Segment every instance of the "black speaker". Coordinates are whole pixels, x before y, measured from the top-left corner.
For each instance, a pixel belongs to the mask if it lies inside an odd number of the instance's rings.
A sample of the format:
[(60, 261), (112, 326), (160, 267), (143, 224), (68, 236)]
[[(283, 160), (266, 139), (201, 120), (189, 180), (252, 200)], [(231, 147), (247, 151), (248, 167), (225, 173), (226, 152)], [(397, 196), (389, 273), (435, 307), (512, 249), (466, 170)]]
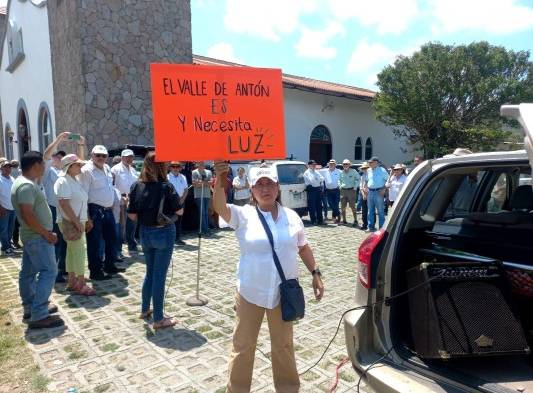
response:
[(408, 288), (417, 288), (409, 293), (410, 315), (414, 350), (420, 358), (437, 359), (494, 355), (527, 354), (529, 350), (521, 324), (510, 302), (509, 293), (501, 267), (494, 263), (460, 262), (448, 263), (424, 263), (407, 271)]

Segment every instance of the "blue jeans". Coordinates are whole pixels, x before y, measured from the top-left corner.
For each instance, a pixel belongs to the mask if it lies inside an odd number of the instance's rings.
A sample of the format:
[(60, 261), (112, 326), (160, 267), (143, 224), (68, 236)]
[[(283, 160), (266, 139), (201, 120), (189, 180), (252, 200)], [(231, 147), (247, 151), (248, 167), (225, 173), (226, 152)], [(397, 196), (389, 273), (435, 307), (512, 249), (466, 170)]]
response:
[(23, 245), (23, 252), (21, 269), (19, 275), (19, 291), (25, 313), (31, 312), (31, 321), (37, 321), (48, 317), (48, 302), (57, 274), (57, 267), (54, 246), (41, 237), (25, 241)]
[(89, 270), (93, 274), (99, 274), (104, 268), (104, 262), (101, 253), (103, 247), (105, 256), (105, 270), (111, 270), (115, 267), (114, 263), (116, 255), (116, 225), (112, 210), (104, 208), (95, 204), (89, 204), (89, 216), (93, 221), (93, 228), (86, 234), (87, 242), (87, 249)]
[(146, 273), (142, 288), (142, 301), (141, 312), (145, 313), (149, 310), (151, 301), (153, 304), (153, 313), (155, 322), (161, 321), (164, 317), (163, 311), (164, 305), (164, 301), (165, 283), (168, 269), (172, 256), (174, 241), (175, 243), (176, 232), (174, 223), (161, 228), (145, 226), (141, 225), (140, 230), (141, 245), (144, 253), (146, 268)]
[(55, 251), (56, 259), (58, 266), (58, 270), (61, 272), (66, 272), (66, 253), (67, 245), (64, 239), (56, 221), (57, 217), (57, 211), (56, 207), (49, 205), (52, 214), (53, 222), (53, 231), (57, 234), (58, 240), (55, 246)]
[(332, 210), (332, 217), (335, 218), (339, 218), (340, 216), (339, 206), (340, 198), (340, 189), (336, 188), (338, 189), (327, 189), (326, 192), (327, 197), (327, 201), (331, 210)]
[(327, 195), (325, 189), (321, 190), (321, 203), (323, 211), (324, 218), (327, 218), (328, 206), (328, 200)]
[[(128, 250), (137, 250), (137, 243), (135, 239), (136, 226), (136, 222), (126, 217), (125, 230), (121, 227), (118, 233), (119, 237), (119, 243), (122, 244), (126, 240), (128, 246)], [(122, 234), (125, 233), (125, 238), (124, 240)], [(120, 227), (120, 222), (119, 225)]]
[(368, 207), (368, 225), (369, 229), (375, 229), (375, 222), (376, 216), (374, 212), (377, 209), (377, 214), (379, 218), (379, 228), (383, 227), (385, 222), (384, 207), (384, 198), (380, 195), (379, 190), (369, 190), (367, 201)]
[(5, 214), (0, 217), (0, 234), (1, 250), (5, 251), (11, 248), (11, 241), (13, 234), (15, 218), (15, 210), (6, 210)]
[[(116, 223), (115, 227), (116, 229), (116, 237), (117, 239), (121, 239), (122, 238), (121, 233), (122, 235), (122, 229), (120, 223)], [(122, 254), (122, 241), (117, 241), (116, 244), (116, 253), (117, 257), (121, 256)]]
[(195, 198), (195, 202), (198, 208), (199, 215), (200, 214), (202, 214), (201, 221), (201, 232), (206, 234), (209, 230), (209, 221), (208, 210), (210, 199), (211, 198), (203, 198), (203, 209), (201, 213), (200, 212), (201, 208), (201, 204), (202, 198)]
[(321, 187), (314, 187), (310, 186), (312, 187), (307, 187), (307, 196), (309, 212), (311, 223), (315, 224), (323, 222), (322, 210), (322, 206)]

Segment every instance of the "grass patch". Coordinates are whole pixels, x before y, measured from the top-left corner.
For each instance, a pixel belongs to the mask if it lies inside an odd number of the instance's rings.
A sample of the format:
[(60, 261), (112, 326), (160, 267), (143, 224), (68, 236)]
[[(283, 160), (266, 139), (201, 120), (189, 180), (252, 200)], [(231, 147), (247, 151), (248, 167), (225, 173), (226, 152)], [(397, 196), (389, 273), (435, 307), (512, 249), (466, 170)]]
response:
[(82, 314), (72, 318), (73, 321), (78, 322), (88, 319), (88, 317), (86, 315)]
[(211, 340), (213, 340), (219, 338), (223, 336), (223, 334), (217, 331), (210, 331), (205, 334), (205, 337)]
[(68, 357), (69, 360), (76, 360), (81, 359), (87, 356), (87, 352), (85, 350), (77, 351), (78, 350), (71, 352)]
[(95, 386), (94, 392), (97, 393), (103, 393), (107, 391), (108, 391), (111, 386), (108, 382), (107, 384), (100, 385), (96, 387)]
[(30, 350), (26, 346), (24, 338), (24, 333), (20, 326), (13, 324), (9, 316), (9, 311), (18, 305), (18, 299), (12, 297), (10, 302), (10, 289), (2, 287), (0, 291), (0, 390), (7, 392), (13, 391), (29, 393), (48, 392), (47, 386), (51, 381), (42, 374), (32, 358)]
[(104, 345), (99, 348), (104, 352), (113, 352), (120, 348), (120, 346), (114, 343), (108, 343)]
[(356, 378), (356, 377), (353, 372), (348, 371), (344, 370), (346, 371), (341, 372), (340, 377), (343, 380), (349, 382), (355, 382)]
[(207, 325), (204, 325), (199, 327), (195, 330), (201, 333), (204, 333), (212, 330), (212, 328), (211, 327)]

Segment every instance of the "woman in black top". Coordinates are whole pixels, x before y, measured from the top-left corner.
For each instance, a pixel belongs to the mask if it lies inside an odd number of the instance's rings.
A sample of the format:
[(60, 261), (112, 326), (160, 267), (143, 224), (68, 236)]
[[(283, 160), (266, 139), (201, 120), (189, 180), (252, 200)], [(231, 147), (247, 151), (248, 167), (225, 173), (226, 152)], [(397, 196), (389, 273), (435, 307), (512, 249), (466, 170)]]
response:
[(168, 163), (155, 162), (155, 152), (149, 152), (145, 157), (142, 171), (138, 181), (132, 185), (129, 198), (128, 217), (133, 220), (137, 220), (140, 225), (140, 235), (142, 247), (145, 257), (146, 273), (142, 289), (142, 295), (141, 318), (148, 318), (152, 313), (149, 303), (153, 302), (154, 330), (173, 326), (177, 323), (169, 318), (165, 318), (163, 312), (164, 297), (166, 276), (172, 255), (173, 247), (176, 234), (174, 222), (161, 223), (158, 219), (160, 204), (163, 197), (164, 200), (162, 213), (168, 217), (182, 214), (183, 211), (179, 203), (179, 197), (174, 188), (167, 180)]

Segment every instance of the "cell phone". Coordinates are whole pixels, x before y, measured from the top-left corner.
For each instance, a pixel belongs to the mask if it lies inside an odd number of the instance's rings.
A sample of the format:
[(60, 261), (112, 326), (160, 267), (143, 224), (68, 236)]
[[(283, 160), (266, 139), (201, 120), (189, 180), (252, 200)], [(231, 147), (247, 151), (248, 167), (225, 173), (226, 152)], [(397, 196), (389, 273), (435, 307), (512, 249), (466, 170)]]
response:
[(79, 140), (81, 139), (81, 135), (77, 134), (69, 134), (68, 139), (69, 140)]

